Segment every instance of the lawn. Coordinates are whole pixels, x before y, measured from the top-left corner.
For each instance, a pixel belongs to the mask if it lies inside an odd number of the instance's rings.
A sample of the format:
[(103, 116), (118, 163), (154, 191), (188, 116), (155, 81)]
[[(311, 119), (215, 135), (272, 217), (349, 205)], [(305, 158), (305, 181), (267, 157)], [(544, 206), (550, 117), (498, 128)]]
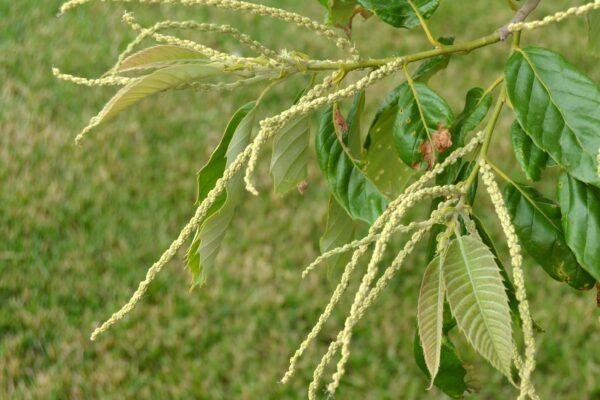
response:
[[(89, 332), (127, 300), (151, 263), (157, 259), (193, 213), (196, 190), (195, 172), (207, 161), (232, 111), (257, 96), (261, 88), (249, 88), (233, 93), (170, 92), (147, 100), (90, 135), (76, 148), (72, 139), (112, 94), (115, 88), (86, 88), (53, 79), (51, 67), (92, 78), (106, 71), (133, 35), (119, 19), (125, 9), (133, 10), (145, 24), (165, 18), (229, 22), (272, 47), (298, 50), (332, 59), (333, 49), (308, 33), (277, 22), (212, 9), (93, 3), (57, 19), (59, 0), (0, 1), (0, 399), (303, 399), (315, 365), (342, 323), (351, 299), (345, 298), (317, 342), (304, 357), (299, 372), (289, 385), (278, 384), (289, 358), (322, 311), (336, 283), (324, 269), (302, 281), (301, 268), (318, 255), (318, 239), (325, 225), (326, 188), (313, 161), (307, 193), (281, 197), (271, 194), (266, 155), (259, 170), (260, 197), (247, 196), (219, 256), (219, 269), (209, 271), (207, 286), (190, 292), (182, 252), (161, 274), (137, 308), (127, 318), (93, 343), (89, 341)], [(348, 372), (336, 398), (343, 399), (443, 399), (437, 390), (426, 391), (427, 381), (412, 359), (416, 301), (423, 265), (422, 256), (411, 260), (357, 327)], [(543, 399), (600, 399), (600, 315), (594, 292), (577, 292), (548, 278), (530, 259), (526, 266), (533, 316), (546, 332), (538, 336), (538, 366), (534, 380)], [(468, 88), (488, 85), (501, 71), (509, 45), (497, 45), (454, 60), (431, 83), (458, 112)], [(505, 1), (443, 1), (430, 26), (438, 34), (455, 34), (460, 41), (489, 33), (511, 17)], [(577, 18), (524, 36), (523, 41), (554, 48), (600, 83), (599, 62), (585, 51), (585, 19)], [(420, 31), (402, 32), (383, 26), (373, 19), (355, 24), (355, 38), (361, 51), (370, 56), (402, 54), (426, 47)], [(516, 390), (478, 356), (464, 350), (464, 360), (473, 366), (471, 379), (480, 387), (477, 399), (512, 399)], [(512, 157), (508, 135), (509, 112), (504, 113), (491, 157), (524, 180)], [(267, 100), (265, 115), (278, 112), (304, 82), (297, 78), (290, 87), (277, 89)], [(316, 1), (273, 0), (267, 3), (299, 11), (318, 19), (321, 11)], [(396, 75), (367, 92), (369, 116), (385, 93), (402, 80)], [(572, 5), (570, 0), (545, 1), (536, 16)], [(211, 35), (202, 38), (207, 44), (237, 51), (235, 44)], [(543, 183), (552, 196), (553, 175), (548, 173)]]

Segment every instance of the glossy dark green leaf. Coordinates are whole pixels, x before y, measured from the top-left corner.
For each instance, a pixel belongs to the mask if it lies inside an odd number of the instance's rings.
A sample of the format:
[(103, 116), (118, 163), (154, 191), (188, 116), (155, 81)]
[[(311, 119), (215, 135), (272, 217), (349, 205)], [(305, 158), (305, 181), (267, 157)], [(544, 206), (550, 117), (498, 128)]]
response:
[[(187, 257), (187, 265), (192, 274), (192, 287), (203, 284), (206, 280), (206, 270), (214, 266), (214, 262), (227, 228), (232, 220), (243, 189), (242, 174), (238, 173), (227, 183), (225, 192), (221, 195), (209, 210), (203, 222), (196, 232), (192, 244), (188, 250)], [(221, 142), (206, 165), (198, 174), (199, 190), (199, 201), (203, 200), (207, 194), (215, 185), (217, 178), (221, 176), (225, 168), (234, 161), (238, 154), (242, 152), (249, 142), (256, 114), (256, 103), (252, 102), (239, 109), (231, 119), (226, 129)]]
[(392, 132), (397, 113), (397, 107), (399, 87), (390, 92), (386, 97), (379, 107), (368, 133), (366, 141), (366, 152), (365, 159), (366, 161), (365, 172), (378, 188), (386, 195), (391, 198), (394, 198), (401, 194), (416, 171), (404, 164), (395, 148)]
[(600, 189), (586, 184), (563, 172), (559, 178), (558, 191), (559, 202), (562, 213), (562, 224), (567, 244), (575, 254), (580, 265), (597, 280), (600, 281)]
[(365, 91), (361, 91), (355, 95), (353, 102), (348, 113), (347, 121), (347, 126), (348, 130), (347, 134), (347, 138), (344, 139), (347, 144), (349, 151), (350, 149), (351, 156), (357, 159), (362, 159), (363, 143), (363, 139), (361, 129), (361, 122), (365, 107)]
[(513, 149), (515, 156), (527, 178), (532, 181), (538, 181), (541, 176), (542, 170), (547, 166), (549, 157), (547, 153), (538, 147), (524, 131), (519, 124), (518, 121), (515, 120), (511, 128), (511, 136)]
[[(426, 84), (431, 77), (440, 71), (446, 69), (450, 61), (451, 55), (445, 54), (430, 58), (424, 61), (420, 64), (416, 70), (412, 75), (413, 80), (416, 81), (421, 82)], [(452, 45), (454, 42), (454, 37), (441, 37), (437, 39), (441, 44), (446, 45)]]
[[(346, 244), (353, 240), (357, 228), (356, 223), (340, 205), (334, 197), (330, 196), (328, 208), (326, 227), (325, 231), (319, 241), (320, 250), (321, 254)], [(329, 268), (337, 269), (345, 264), (350, 260), (351, 252), (337, 255), (330, 258), (326, 262)]]
[(353, 219), (358, 219), (372, 224), (387, 206), (388, 202), (377, 188), (347, 154), (344, 150), (336, 134), (333, 117), (333, 106), (328, 106), (322, 113), (316, 139), (316, 152), (319, 165), (328, 183), (330, 190), (335, 198)]
[(428, 151), (432, 152), (430, 157), (435, 157), (435, 150), (430, 142), (433, 134), (440, 127), (450, 128), (454, 118), (452, 111), (446, 101), (434, 91), (425, 85), (417, 82), (414, 86), (414, 92), (410, 85), (406, 84), (401, 85), (398, 94), (398, 111), (393, 130), (394, 142), (402, 160), (409, 166), (416, 168), (426, 168), (433, 164), (435, 160), (428, 159)]
[[(372, 12), (376, 15), (383, 21), (395, 27), (402, 28), (412, 28), (420, 24), (419, 20), (408, 0), (359, 0), (359, 3), (366, 9)], [(440, 0), (412, 0), (413, 5), (418, 9), (420, 14), (426, 19), (434, 13), (438, 6)]]
[[(465, 377), (467, 373), (454, 346), (447, 335), (443, 335), (442, 342), (439, 368), (433, 384), (448, 396), (455, 399), (461, 399), (469, 388), (465, 382)], [(413, 350), (415, 359), (418, 366), (430, 381), (431, 378), (425, 362), (424, 354), (421, 342), (417, 328), (415, 335)]]
[(581, 73), (561, 56), (549, 50), (535, 47), (529, 47), (524, 49), (517, 49), (506, 64), (505, 73), (507, 90), (519, 123), (535, 144), (546, 152), (565, 170), (574, 177), (584, 182), (600, 186), (600, 177), (596, 174), (597, 166), (596, 155), (600, 145), (600, 91), (597, 84)]
[(534, 188), (528, 186), (508, 184), (504, 193), (507, 206), (521, 244), (536, 262), (554, 279), (568, 284), (577, 289), (588, 289), (594, 285), (595, 280), (582, 269), (565, 241), (561, 224), (561, 211), (557, 204), (546, 198)]

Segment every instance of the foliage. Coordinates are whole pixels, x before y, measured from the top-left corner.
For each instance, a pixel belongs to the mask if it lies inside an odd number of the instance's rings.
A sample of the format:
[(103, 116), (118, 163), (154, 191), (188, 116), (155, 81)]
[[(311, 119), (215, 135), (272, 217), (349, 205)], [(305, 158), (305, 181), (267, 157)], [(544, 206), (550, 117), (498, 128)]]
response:
[[(234, 113), (214, 154), (198, 175), (198, 207), (195, 214), (163, 256), (152, 266), (130, 301), (92, 334), (93, 340), (134, 308), (156, 275), (195, 231), (187, 257), (193, 285), (204, 284), (215, 269), (215, 257), (242, 196), (243, 182), (250, 193), (257, 194), (252, 177), (261, 150), (270, 139), (275, 139), (271, 167), (276, 192), (284, 193), (305, 180), (311, 114), (319, 113), (315, 141), (316, 159), (330, 192), (329, 219), (321, 244), (323, 254), (305, 270), (305, 274), (330, 257), (342, 265), (343, 273), (327, 307), (304, 342), (298, 348), (282, 381), (287, 383), (296, 370), (297, 361), (319, 333), (348, 286), (361, 257), (375, 245), (345, 323), (316, 368), (308, 396), (315, 399), (324, 370), (338, 352), (342, 354), (327, 390), (335, 393), (348, 363), (353, 329), (426, 233), (431, 235), (429, 253), (434, 256), (424, 273), (418, 309), (418, 329), (415, 356), (434, 384), (454, 398), (469, 390), (461, 360), (447, 335), (456, 325), (474, 349), (519, 388), (519, 398), (538, 398), (530, 377), (535, 368), (535, 340), (525, 287), (520, 243), (553, 279), (588, 290), (600, 279), (598, 243), (600, 232), (600, 90), (597, 84), (552, 50), (520, 44), (521, 32), (542, 27), (572, 15), (582, 15), (600, 7), (599, 0), (540, 20), (524, 23), (532, 2), (527, 2), (512, 22), (488, 36), (455, 44), (451, 38), (434, 39), (426, 21), (436, 10), (440, 1), (420, 0), (370, 1), (337, 0), (320, 1), (327, 9), (326, 23), (344, 28), (349, 36), (355, 14), (372, 15), (397, 28), (421, 27), (433, 49), (403, 56), (377, 59), (362, 59), (350, 39), (329, 27), (290, 12), (245, 2), (198, 0), (194, 3), (275, 18), (296, 24), (334, 42), (347, 56), (340, 60), (318, 60), (300, 52), (274, 51), (229, 26), (167, 21), (143, 29), (130, 13), (123, 18), (139, 35), (105, 76), (91, 80), (55, 72), (58, 77), (88, 86), (115, 85), (123, 86), (76, 139), (148, 96), (169, 89), (221, 90), (262, 82), (268, 83), (258, 99)], [(455, 118), (450, 105), (426, 83), (449, 63), (451, 55), (463, 54), (500, 42), (508, 32), (515, 36), (503, 76), (494, 78), (487, 89), (474, 88), (467, 93), (464, 111)], [(527, 177), (535, 182), (549, 165), (560, 167), (557, 205), (530, 186), (519, 184), (492, 163), (489, 148), (500, 115), (507, 104), (513, 109), (516, 120), (511, 133), (515, 155)], [(475, 205), (479, 175), (492, 202), (509, 249), (514, 282), (506, 274), (492, 241), (479, 224)], [(296, 75), (309, 77), (309, 85), (285, 112), (259, 121), (257, 135), (252, 135), (261, 101), (272, 88)], [(192, 29), (228, 34), (257, 53), (253, 58), (227, 54), (192, 41), (158, 33), (169, 28)], [(386, 97), (365, 136), (362, 131), (367, 89), (386, 76), (402, 72), (406, 80)], [(413, 232), (387, 268), (380, 268), (391, 239)], [(432, 202), (429, 218), (407, 222), (406, 212), (431, 198)], [(145, 37), (167, 44), (130, 54)], [(524, 355), (518, 350), (510, 314), (523, 331)], [(367, 235), (352, 242), (359, 220), (370, 225)], [(508, 183), (504, 200), (495, 179), (494, 172)], [(73, 0), (62, 5), (63, 13), (90, 0)], [(342, 111), (344, 98), (355, 97), (346, 116)], [(358, 75), (358, 80), (341, 87), (350, 75)], [(409, 64), (424, 61), (413, 73)], [(333, 73), (315, 83), (324, 70)], [(486, 120), (484, 128), (469, 137)], [(351, 258), (340, 256), (352, 250)]]

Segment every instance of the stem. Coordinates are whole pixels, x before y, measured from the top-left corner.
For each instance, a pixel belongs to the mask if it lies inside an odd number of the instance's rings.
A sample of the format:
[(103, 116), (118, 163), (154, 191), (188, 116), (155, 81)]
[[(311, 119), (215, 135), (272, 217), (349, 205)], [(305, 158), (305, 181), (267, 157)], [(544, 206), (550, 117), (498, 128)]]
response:
[[(490, 145), (494, 130), (497, 124), (500, 115), (506, 100), (506, 95), (504, 85), (503, 85), (501, 93), (495, 105), (493, 113), (485, 129), (485, 133), (484, 142), (478, 155), (478, 160), (485, 159)], [(471, 186), (475, 179), (478, 173), (479, 169), (479, 163), (476, 163), (471, 173), (467, 179), (464, 183), (465, 190)]]
[(527, 0), (527, 2), (518, 10), (513, 18), (509, 22), (500, 28), (499, 32), (501, 40), (504, 41), (510, 34), (508, 27), (510, 24), (522, 22), (536, 9), (539, 4), (541, 0)]
[(397, 60), (402, 59), (407, 64), (441, 55), (450, 54), (468, 54), (473, 50), (500, 42), (500, 37), (498, 31), (491, 34), (474, 40), (425, 51), (420, 52), (398, 57), (392, 57), (376, 59), (372, 59), (355, 62), (321, 61), (313, 62), (307, 61), (304, 65), (307, 70), (316, 71), (321, 71), (343, 69), (347, 71), (362, 69), (376, 68)]
[(440, 48), (442, 47), (441, 43), (436, 40), (432, 34), (425, 20), (418, 9), (411, 0), (408, 0), (408, 2), (413, 11), (419, 20), (421, 26), (429, 42), (436, 48)]

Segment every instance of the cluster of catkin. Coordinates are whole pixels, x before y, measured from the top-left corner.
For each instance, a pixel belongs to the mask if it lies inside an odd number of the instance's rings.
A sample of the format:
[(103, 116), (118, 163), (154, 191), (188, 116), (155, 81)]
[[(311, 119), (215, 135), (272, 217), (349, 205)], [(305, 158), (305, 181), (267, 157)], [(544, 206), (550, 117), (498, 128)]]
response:
[[(299, 359), (321, 330), (347, 288), (360, 260), (374, 246), (343, 328), (332, 342), (316, 368), (309, 389), (309, 398), (314, 399), (325, 369), (339, 351), (341, 355), (328, 389), (330, 393), (334, 393), (343, 375), (349, 355), (353, 328), (425, 234), (436, 224), (445, 224), (451, 217), (467, 212), (461, 208), (461, 199), (465, 194), (460, 185), (437, 186), (425, 187), (428, 182), (458, 160), (479, 147), (484, 134), (480, 132), (465, 146), (455, 151), (441, 163), (435, 165), (388, 206), (384, 213), (376, 220), (365, 237), (322, 255), (306, 268), (304, 276), (327, 258), (348, 251), (353, 253), (329, 302), (313, 328), (291, 358), (289, 367), (281, 382), (287, 382), (294, 373)], [(233, 82), (207, 83), (192, 82), (176, 89), (189, 88), (199, 90), (232, 90), (247, 84), (282, 79), (292, 73), (303, 73), (302, 59), (285, 50), (275, 51), (254, 40), (231, 26), (187, 21), (161, 21), (149, 27), (142, 27), (129, 12), (122, 18), (138, 35), (119, 56), (115, 65), (101, 78), (89, 79), (66, 74), (55, 68), (54, 73), (58, 78), (87, 86), (126, 85), (138, 78), (119, 74), (123, 62), (147, 39), (191, 49), (226, 67), (233, 67), (248, 72), (244, 78)], [(335, 86), (337, 73), (325, 77), (302, 97), (293, 107), (260, 122), (260, 130), (251, 143), (228, 167), (175, 240), (158, 261), (153, 264), (129, 301), (91, 334), (94, 340), (133, 309), (158, 273), (175, 255), (196, 229), (232, 178), (245, 169), (245, 181), (247, 190), (257, 195), (252, 179), (259, 153), (266, 143), (290, 121), (298, 116), (310, 113), (324, 106), (352, 96), (405, 67), (405, 57), (397, 57), (380, 66), (369, 70), (363, 77), (354, 83), (340, 88)], [(520, 248), (511, 222), (489, 166), (482, 158), (478, 167), (495, 209), (508, 242), (524, 335), (525, 355), (523, 360), (515, 346), (514, 360), (521, 377), (520, 398), (537, 398), (529, 377), (535, 366), (534, 356), (535, 346), (525, 289)], [(214, 7), (282, 20), (307, 29), (332, 42), (345, 53), (347, 62), (359, 62), (360, 56), (352, 42), (332, 29), (301, 15), (280, 9), (238, 0), (95, 0), (101, 2), (197, 5)], [(254, 52), (258, 56), (249, 58), (228, 54), (191, 40), (165, 34), (165, 30), (193, 30), (228, 35)], [(510, 32), (534, 29), (563, 19), (572, 15), (581, 15), (600, 8), (600, 0), (554, 14), (539, 21), (517, 23), (507, 26)], [(445, 198), (426, 220), (403, 225), (403, 218), (408, 210), (421, 200), (438, 197)], [(403, 248), (388, 267), (381, 270), (381, 261), (393, 235), (411, 233)], [(94, 0), (70, 0), (61, 6), (62, 13)], [(77, 137), (77, 142), (100, 122), (97, 115)]]

